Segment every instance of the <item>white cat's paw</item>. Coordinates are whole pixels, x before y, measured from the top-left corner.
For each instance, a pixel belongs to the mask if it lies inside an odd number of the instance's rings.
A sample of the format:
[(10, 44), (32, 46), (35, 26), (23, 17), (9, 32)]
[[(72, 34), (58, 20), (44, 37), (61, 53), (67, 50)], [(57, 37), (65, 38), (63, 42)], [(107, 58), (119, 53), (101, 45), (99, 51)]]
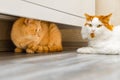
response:
[(84, 47), (82, 48), (78, 48), (77, 51), (79, 53), (85, 54), (86, 53), (95, 53), (95, 50), (89, 47)]

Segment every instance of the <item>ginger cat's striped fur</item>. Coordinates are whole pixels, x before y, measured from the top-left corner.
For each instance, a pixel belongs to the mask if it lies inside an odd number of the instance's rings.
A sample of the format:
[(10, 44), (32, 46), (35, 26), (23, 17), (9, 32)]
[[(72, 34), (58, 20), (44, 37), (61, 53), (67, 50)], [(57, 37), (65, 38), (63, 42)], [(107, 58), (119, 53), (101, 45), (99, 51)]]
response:
[(62, 46), (62, 42), (61, 33), (57, 26), (55, 25), (57, 24), (52, 23), (39, 20), (32, 19), (26, 18), (19, 18), (18, 21), (17, 19), (13, 25), (11, 33), (11, 38), (16, 47), (14, 51), (17, 52), (23, 52), (21, 51), (26, 50), (27, 53), (34, 53), (49, 52), (54, 52), (61, 51), (63, 50)]

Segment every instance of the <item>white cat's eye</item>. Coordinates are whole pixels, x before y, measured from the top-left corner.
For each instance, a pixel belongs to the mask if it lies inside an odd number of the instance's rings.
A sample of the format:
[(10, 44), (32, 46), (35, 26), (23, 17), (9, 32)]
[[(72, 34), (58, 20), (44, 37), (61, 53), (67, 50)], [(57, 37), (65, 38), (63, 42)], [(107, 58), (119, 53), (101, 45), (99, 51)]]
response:
[(103, 26), (100, 24), (96, 26), (98, 27), (96, 28), (99, 28)]
[(89, 27), (92, 27), (92, 24), (88, 24)]

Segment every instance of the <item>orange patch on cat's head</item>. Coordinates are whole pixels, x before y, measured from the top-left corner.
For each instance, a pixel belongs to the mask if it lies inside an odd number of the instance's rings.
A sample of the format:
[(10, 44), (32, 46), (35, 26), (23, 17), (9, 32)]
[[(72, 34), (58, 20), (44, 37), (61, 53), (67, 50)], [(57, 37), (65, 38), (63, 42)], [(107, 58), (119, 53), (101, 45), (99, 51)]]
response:
[(102, 16), (102, 15), (98, 17), (100, 21), (104, 24), (105, 27), (112, 31), (113, 29), (113, 25), (111, 25), (109, 24), (110, 18), (112, 14), (112, 13), (109, 14), (105, 16)]
[[(104, 16), (104, 15), (95, 16), (97, 15), (93, 16), (89, 15), (85, 13), (84, 15), (85, 15), (87, 21), (92, 21), (94, 17), (96, 17), (103, 23), (106, 28), (112, 31), (113, 29), (113, 25), (109, 24), (110, 18), (112, 14), (112, 13), (109, 14)], [(85, 24), (86, 24), (86, 23), (85, 22)]]
[(91, 20), (95, 17), (93, 16), (91, 16), (86, 13), (84, 14), (85, 16), (87, 21), (93, 21)]

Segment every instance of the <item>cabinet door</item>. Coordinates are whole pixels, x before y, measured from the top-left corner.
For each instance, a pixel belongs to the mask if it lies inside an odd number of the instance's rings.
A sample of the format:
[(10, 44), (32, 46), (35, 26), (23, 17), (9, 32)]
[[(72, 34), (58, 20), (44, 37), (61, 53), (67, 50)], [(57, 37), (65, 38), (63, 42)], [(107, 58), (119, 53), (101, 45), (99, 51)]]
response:
[(85, 18), (84, 20), (84, 15), (82, 14), (86, 13), (93, 14), (95, 13), (95, 1), (93, 0), (1, 0), (0, 3), (0, 13), (12, 15), (24, 17), (27, 17), (37, 19), (49, 21), (65, 24), (78, 26), (82, 26), (84, 22)]

